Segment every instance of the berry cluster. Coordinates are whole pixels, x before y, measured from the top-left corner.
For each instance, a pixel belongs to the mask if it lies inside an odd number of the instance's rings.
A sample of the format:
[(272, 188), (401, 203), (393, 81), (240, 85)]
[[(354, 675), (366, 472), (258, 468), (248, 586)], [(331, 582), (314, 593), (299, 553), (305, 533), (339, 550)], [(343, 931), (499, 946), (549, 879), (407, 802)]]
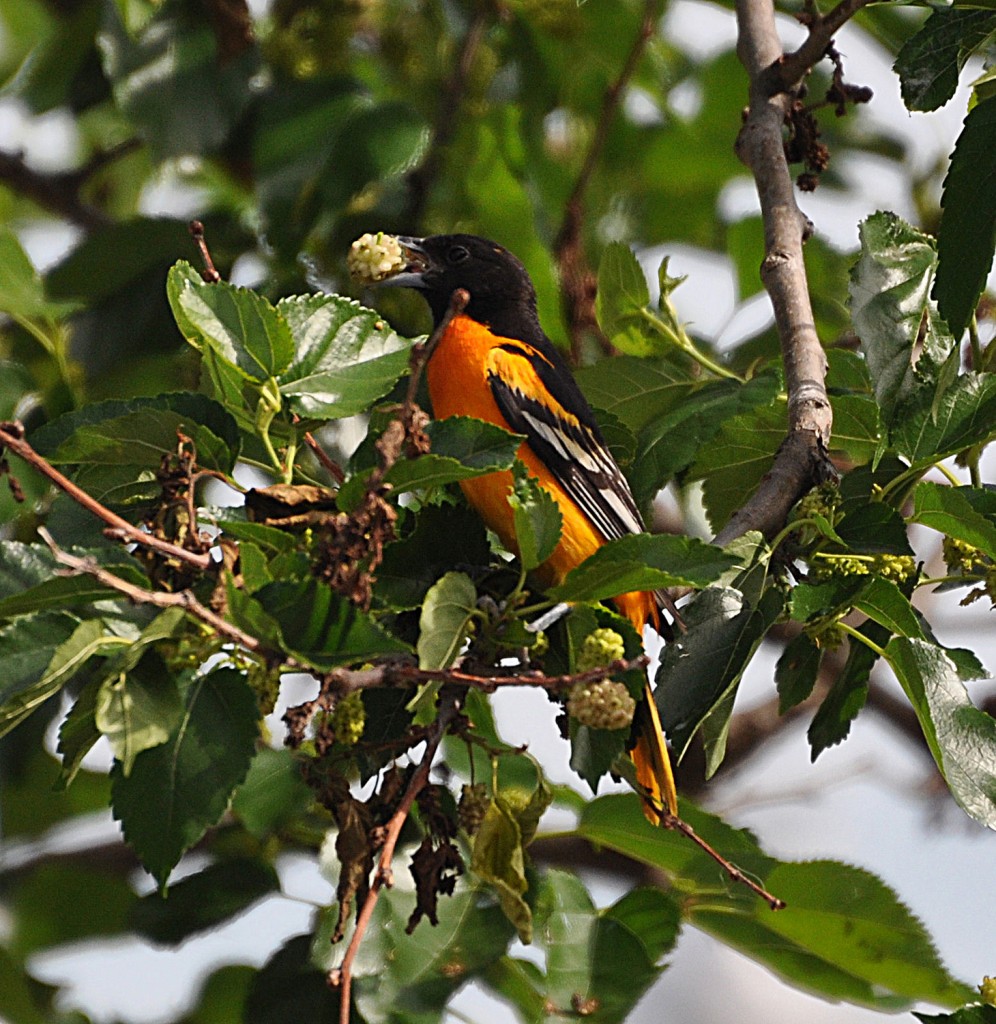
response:
[(457, 810), (457, 819), (459, 824), (470, 836), (474, 836), (478, 832), (490, 805), (490, 797), (484, 784), (463, 784)]
[(902, 585), (918, 573), (916, 559), (912, 556), (886, 554), (866, 555), (850, 555), (820, 552), (810, 567), (810, 578), (815, 582), (848, 576), (876, 575)]
[(366, 714), (361, 692), (357, 690), (338, 700), (332, 714), (332, 730), (337, 741), (346, 746), (355, 745), (362, 737), (365, 726)]
[(400, 243), (394, 236), (379, 231), (376, 235), (366, 233), (352, 243), (347, 258), (347, 264), (350, 275), (360, 283), (373, 283), (381, 281), (393, 275), (404, 267), (405, 261)]
[(609, 679), (591, 683), (578, 683), (571, 689), (567, 703), (567, 711), (578, 723), (595, 729), (616, 730), (627, 728), (632, 722), (637, 703), (624, 684)]
[(614, 661), (625, 658), (625, 649), (623, 637), (616, 631), (610, 628), (598, 628), (588, 635), (584, 641), (576, 662), (577, 671), (581, 672), (596, 668), (611, 665)]

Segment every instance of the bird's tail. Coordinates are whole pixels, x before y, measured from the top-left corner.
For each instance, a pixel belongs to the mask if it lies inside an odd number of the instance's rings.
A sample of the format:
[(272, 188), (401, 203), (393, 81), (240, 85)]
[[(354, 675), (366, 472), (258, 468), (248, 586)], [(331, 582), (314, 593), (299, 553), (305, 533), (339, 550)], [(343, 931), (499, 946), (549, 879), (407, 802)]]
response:
[[(677, 817), (677, 793), (671, 764), (658, 712), (649, 680), (645, 686), (643, 698), (638, 704), (633, 725), (634, 746), (632, 752), (638, 782), (644, 792), (644, 814), (653, 825), (660, 822), (660, 810), (665, 809)], [(622, 614), (632, 622), (639, 632), (649, 622), (660, 631), (660, 620), (657, 595), (649, 592), (635, 592), (618, 596), (614, 601)]]
[(658, 824), (660, 820), (659, 810), (664, 807), (673, 815), (677, 816), (677, 795), (673, 774), (657, 709), (649, 682), (646, 683), (643, 700), (638, 705), (634, 721), (635, 743), (632, 753), (637, 779), (644, 791), (644, 814), (652, 824)]

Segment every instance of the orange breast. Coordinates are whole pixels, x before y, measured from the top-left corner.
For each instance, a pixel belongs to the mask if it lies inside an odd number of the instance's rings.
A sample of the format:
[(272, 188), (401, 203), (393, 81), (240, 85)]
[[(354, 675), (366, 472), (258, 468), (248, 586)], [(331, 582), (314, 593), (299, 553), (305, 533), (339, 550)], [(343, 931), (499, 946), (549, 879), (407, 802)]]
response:
[[(488, 379), (488, 353), (501, 342), (483, 326), (464, 315), (453, 319), (440, 340), (427, 367), (427, 380), (435, 418), (440, 419), (455, 415), (469, 416), (509, 428), (494, 399)], [(525, 441), (517, 454), (529, 471), (557, 502), (563, 517), (562, 535), (557, 549), (536, 573), (544, 584), (551, 585), (561, 581), (567, 572), (597, 550), (606, 541), (574, 503)], [(461, 487), (470, 503), (510, 550), (516, 551), (512, 511), (507, 500), (512, 487), (512, 473), (500, 471), (461, 482)], [(621, 612), (641, 627), (655, 608), (652, 594), (631, 594), (615, 599)]]

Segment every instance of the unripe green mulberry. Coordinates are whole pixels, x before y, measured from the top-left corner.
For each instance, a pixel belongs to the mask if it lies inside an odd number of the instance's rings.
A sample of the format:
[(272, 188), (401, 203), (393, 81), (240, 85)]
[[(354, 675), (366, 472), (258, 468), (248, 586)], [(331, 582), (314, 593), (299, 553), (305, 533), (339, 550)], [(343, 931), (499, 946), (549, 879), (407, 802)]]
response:
[(598, 682), (575, 684), (570, 693), (567, 704), (567, 710), (570, 716), (583, 725), (598, 729), (617, 730), (627, 728), (632, 722), (636, 707), (636, 701), (623, 684), (612, 680), (603, 680)]
[(951, 537), (945, 536), (942, 546), (944, 561), (952, 572), (957, 571), (966, 574), (977, 572), (985, 557), (982, 551), (967, 542)]
[(356, 744), (362, 737), (365, 726), (366, 715), (361, 692), (357, 690), (340, 699), (335, 706), (332, 716), (332, 728), (336, 740), (344, 745), (349, 746)]
[(542, 658), (549, 650), (549, 639), (546, 633), (542, 630), (537, 632), (534, 641), (530, 648), (530, 653), (533, 657)]
[(984, 976), (982, 983), (978, 986), (983, 1002), (996, 1007), (996, 977)]
[(471, 785), (467, 784), (463, 785), (457, 811), (458, 821), (461, 827), (471, 836), (475, 835), (479, 829), (490, 804), (490, 799), (485, 785), (480, 783)]
[(596, 668), (610, 665), (614, 662), (625, 657), (625, 650), (623, 637), (616, 631), (610, 628), (598, 628), (586, 637), (576, 663), (577, 670), (581, 672)]
[(882, 554), (877, 556), (874, 564), (877, 572), (883, 578), (892, 580), (898, 584), (904, 583), (917, 573), (917, 561), (911, 556)]

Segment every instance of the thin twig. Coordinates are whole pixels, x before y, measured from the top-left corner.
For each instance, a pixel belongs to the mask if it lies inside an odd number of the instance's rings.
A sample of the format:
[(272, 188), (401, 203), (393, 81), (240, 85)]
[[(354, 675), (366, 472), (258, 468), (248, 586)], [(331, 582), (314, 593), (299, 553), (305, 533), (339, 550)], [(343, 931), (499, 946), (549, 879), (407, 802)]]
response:
[(733, 882), (744, 885), (751, 891), (767, 902), (772, 910), (780, 910), (786, 907), (785, 901), (772, 894), (724, 857), (705, 840), (696, 833), (692, 826), (679, 817), (670, 813), (667, 809), (647, 801), (657, 815), (662, 827), (679, 832), (691, 841), (723, 868)]
[(570, 335), (572, 354), (577, 362), (580, 355), (580, 347), (584, 334), (591, 330), (598, 331), (594, 310), (594, 275), (587, 262), (581, 237), (586, 195), (593, 175), (604, 150), (612, 124), (617, 114), (627, 86), (637, 69), (662, 13), (662, 0), (647, 0), (639, 29), (619, 75), (606, 89), (597, 123), (579, 172), (565, 206), (564, 217), (553, 246), (559, 270)]
[(188, 230), (197, 247), (204, 266), (201, 275), (205, 282), (211, 284), (220, 282), (223, 278), (216, 268), (205, 238), (205, 231), (203, 223), (199, 220), (194, 220), (190, 222)]
[(439, 712), (427, 735), (425, 752), (384, 832), (384, 842), (376, 870), (341, 965), (328, 973), (329, 986), (340, 989), (340, 1011), (339, 1024), (350, 1024), (352, 968), (382, 889), (393, 885), (392, 861), (398, 839), (416, 798), (428, 782), (435, 754), (447, 730), (459, 712), (459, 702), (451, 695), (449, 699), (441, 700)]
[(232, 624), (212, 610), (200, 603), (190, 590), (176, 592), (152, 591), (122, 579), (100, 565), (93, 558), (76, 556), (60, 548), (45, 527), (38, 527), (38, 534), (48, 546), (57, 562), (75, 574), (90, 576), (103, 585), (121, 594), (135, 604), (148, 604), (162, 608), (179, 607), (212, 628), (220, 635), (255, 653), (264, 650), (261, 641)]
[(146, 532), (114, 513), (62, 474), (34, 449), (24, 438), (24, 427), (16, 422), (0, 423), (0, 451), (5, 447), (25, 461), (80, 505), (109, 525), (110, 529), (107, 533), (152, 549), (168, 557), (182, 561), (203, 570), (209, 569), (213, 564), (210, 554), (193, 552)]
[(814, 65), (822, 59), (836, 32), (862, 8), (873, 0), (843, 0), (824, 16), (817, 15), (808, 21), (809, 32), (806, 39), (798, 49), (782, 56), (773, 70), (780, 85), (779, 91), (791, 91)]
[(305, 443), (336, 483), (340, 485), (345, 482), (345, 474), (343, 470), (327, 453), (310, 431), (305, 431), (303, 438)]

